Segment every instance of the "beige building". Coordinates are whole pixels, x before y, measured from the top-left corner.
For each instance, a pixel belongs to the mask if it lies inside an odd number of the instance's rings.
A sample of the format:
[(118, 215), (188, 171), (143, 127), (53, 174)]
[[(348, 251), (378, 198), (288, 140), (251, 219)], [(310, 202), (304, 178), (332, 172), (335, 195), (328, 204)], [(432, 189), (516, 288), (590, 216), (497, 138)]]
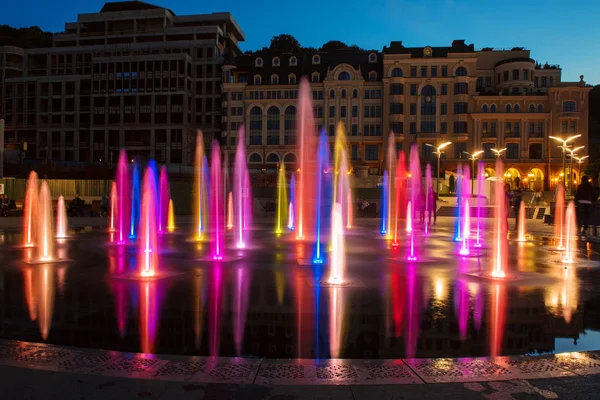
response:
[(581, 133), (574, 146), (588, 145), (588, 95), (591, 88), (581, 82), (561, 82), (561, 68), (553, 65), (540, 65), (531, 58), (529, 50), (518, 48), (503, 50), (484, 48), (479, 50), (457, 39), (448, 47), (405, 48), (401, 42), (392, 42), (381, 51), (343, 49), (331, 52), (303, 50), (293, 53), (283, 53), (265, 50), (237, 57), (223, 66), (222, 140), (228, 151), (232, 153), (237, 142), (237, 133), (242, 123), (245, 127), (249, 167), (269, 171), (283, 160), (288, 164), (297, 160), (295, 127), (298, 86), (301, 76), (307, 77), (311, 83), (315, 123), (333, 139), (334, 126), (339, 120), (344, 122), (348, 132), (349, 152), (357, 175), (381, 176), (390, 131), (395, 133), (397, 149), (407, 151), (412, 144), (417, 144), (422, 162), (434, 162), (433, 147), (447, 141), (453, 142), (444, 151), (441, 170), (455, 171), (459, 162), (465, 162), (470, 153), (482, 150), (488, 176), (495, 176), (493, 149), (507, 148), (501, 155), (505, 160), (505, 178), (513, 184), (533, 189), (550, 190), (562, 176), (562, 153), (550, 136), (566, 137)]
[(9, 147), (27, 142), (27, 158), (36, 158), (48, 161), (100, 162), (116, 162), (120, 148), (125, 148), (131, 156), (139, 156), (143, 161), (153, 157), (160, 163), (190, 165), (193, 161), (196, 129), (203, 129), (208, 140), (221, 131), (221, 66), (224, 54), (240, 55), (238, 42), (245, 40), (242, 31), (229, 13), (178, 16), (168, 9), (137, 1), (107, 2), (98, 13), (78, 15), (77, 21), (66, 23), (64, 32), (54, 35), (52, 47), (29, 49), (0, 45), (0, 116), (6, 116), (6, 142)]

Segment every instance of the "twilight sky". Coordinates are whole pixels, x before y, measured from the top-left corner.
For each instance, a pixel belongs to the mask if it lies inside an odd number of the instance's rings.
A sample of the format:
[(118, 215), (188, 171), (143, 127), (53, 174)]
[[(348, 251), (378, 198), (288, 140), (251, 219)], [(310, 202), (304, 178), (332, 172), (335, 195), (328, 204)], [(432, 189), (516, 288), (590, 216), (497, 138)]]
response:
[[(289, 33), (296, 37), (302, 45), (318, 47), (329, 40), (340, 40), (348, 44), (356, 44), (364, 48), (380, 50), (392, 40), (401, 40), (407, 46), (448, 46), (453, 39), (463, 39), (477, 48), (488, 47), (501, 48), (524, 47), (531, 50), (531, 57), (542, 63), (559, 64), (562, 68), (562, 81), (578, 81), (582, 73), (587, 83), (600, 84), (600, 25), (597, 20), (600, 13), (600, 1), (594, 0), (567, 1), (561, 0), (416, 0), (412, 1), (404, 0), (319, 0), (292, 1), (284, 0), (231, 0), (222, 3), (217, 1), (149, 0), (150, 3), (171, 8), (177, 15), (230, 11), (248, 38), (241, 46), (244, 50), (267, 46), (272, 36), (281, 33)], [(0, 23), (19, 27), (37, 25), (46, 30), (56, 32), (64, 30), (64, 22), (76, 21), (77, 14), (98, 12), (105, 2), (100, 0), (77, 1), (73, 0), (24, 0), (3, 2)]]

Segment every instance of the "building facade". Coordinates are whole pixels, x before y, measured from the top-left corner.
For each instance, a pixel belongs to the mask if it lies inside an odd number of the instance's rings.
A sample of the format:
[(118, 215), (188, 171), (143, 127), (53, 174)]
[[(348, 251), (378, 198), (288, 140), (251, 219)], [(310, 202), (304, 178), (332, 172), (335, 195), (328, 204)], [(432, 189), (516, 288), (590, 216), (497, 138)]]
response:
[(78, 15), (77, 22), (66, 23), (64, 33), (54, 35), (52, 47), (29, 49), (0, 45), (0, 114), (6, 118), (6, 146), (18, 146), (26, 142), (26, 158), (97, 163), (116, 161), (120, 149), (125, 148), (131, 156), (139, 156), (142, 160), (154, 158), (160, 163), (188, 165), (192, 163), (196, 129), (202, 129), (208, 141), (221, 132), (221, 69), (224, 54), (240, 55), (238, 42), (244, 40), (244, 35), (230, 13), (178, 16), (168, 9), (137, 1), (106, 3), (99, 13)]
[(408, 150), (412, 144), (418, 146), (422, 163), (434, 161), (433, 147), (447, 141), (453, 142), (443, 153), (442, 170), (456, 171), (458, 163), (467, 161), (469, 154), (481, 150), (487, 176), (495, 176), (493, 149), (506, 149), (501, 155), (505, 160), (505, 179), (513, 185), (538, 190), (550, 190), (562, 177), (562, 153), (550, 136), (565, 137), (582, 134), (572, 145), (587, 145), (588, 129), (589, 87), (583, 82), (561, 82), (561, 68), (554, 65), (536, 63), (530, 56), (530, 51), (520, 48), (501, 50), (486, 48), (478, 50), (461, 40), (455, 40), (450, 47), (404, 47), (401, 42), (392, 42), (381, 51), (371, 51), (349, 48), (326, 52), (306, 49), (288, 53), (265, 50), (237, 57), (223, 66), (222, 140), (228, 152), (234, 152), (240, 126), (246, 126), (246, 139), (249, 166), (269, 170), (280, 162), (293, 163), (296, 159), (295, 119), (299, 79), (303, 76), (310, 80), (315, 124), (334, 140), (335, 125), (341, 121), (347, 129), (349, 154), (357, 175), (382, 175), (389, 132), (394, 132), (396, 150)]

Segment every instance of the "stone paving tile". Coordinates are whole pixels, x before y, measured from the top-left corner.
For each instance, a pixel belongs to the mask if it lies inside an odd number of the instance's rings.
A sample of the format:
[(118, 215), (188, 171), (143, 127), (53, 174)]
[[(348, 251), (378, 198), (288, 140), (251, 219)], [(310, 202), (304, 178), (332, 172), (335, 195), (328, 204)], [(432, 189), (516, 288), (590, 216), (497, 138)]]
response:
[(422, 379), (417, 376), (402, 360), (353, 360), (354, 367), (357, 371), (360, 380), (358, 384), (364, 385), (401, 384), (420, 384), (424, 383)]
[(518, 374), (506, 364), (498, 363), (494, 358), (461, 358), (457, 359), (408, 359), (404, 361), (417, 375), (427, 383), (469, 382), (521, 379), (520, 374)]
[(169, 361), (161, 359), (154, 355), (148, 354), (125, 354), (125, 355), (98, 368), (92, 371), (90, 374), (120, 377), (139, 378), (150, 379), (159, 371), (161, 367), (168, 363)]
[(199, 374), (206, 374), (206, 370), (211, 367), (211, 359), (207, 357), (188, 356), (160, 356), (160, 359), (168, 361), (168, 362), (160, 366), (152, 376), (152, 379), (166, 380), (171, 381), (186, 381)]
[(510, 370), (514, 376), (514, 379), (527, 379), (550, 378), (569, 376), (573, 376), (574, 374), (557, 365), (542, 358), (536, 357), (518, 356), (520, 357), (498, 357), (494, 359), (494, 363), (502, 366)]
[(579, 375), (587, 375), (600, 373), (600, 359), (594, 353), (576, 352), (571, 353), (563, 353), (550, 356), (543, 356), (542, 359), (567, 370)]
[(216, 383), (223, 382), (241, 384), (249, 384), (254, 383), (255, 378), (259, 369), (262, 359), (232, 358), (214, 358), (206, 361), (204, 365), (194, 374), (190, 377), (189, 381), (200, 382), (211, 382)]
[(38, 344), (25, 342), (2, 340), (0, 343), (0, 364), (11, 364), (17, 357), (25, 355), (33, 351), (38, 350), (45, 347), (45, 345)]

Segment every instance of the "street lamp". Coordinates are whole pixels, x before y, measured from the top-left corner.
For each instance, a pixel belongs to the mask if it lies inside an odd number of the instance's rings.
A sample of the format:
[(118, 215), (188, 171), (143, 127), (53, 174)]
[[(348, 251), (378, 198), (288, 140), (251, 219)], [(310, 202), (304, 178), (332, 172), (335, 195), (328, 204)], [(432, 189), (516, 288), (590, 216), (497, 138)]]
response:
[(496, 156), (496, 159), (500, 157), (502, 155), (500, 154), (504, 152), (508, 149), (506, 148), (499, 149), (491, 148), (493, 149), (489, 149), (494, 152)]
[(437, 155), (438, 163), (437, 161), (437, 166), (436, 187), (436, 195), (439, 194), (439, 182), (440, 164), (440, 160), (442, 152), (443, 149), (452, 143), (452, 142), (448, 141), (436, 147), (431, 144), (427, 143), (426, 144), (427, 146), (432, 147), (436, 149), (437, 150), (432, 153)]
[[(573, 186), (572, 177), (573, 163), (573, 159), (575, 155), (576, 152), (586, 147), (584, 146), (579, 146), (579, 147), (572, 149), (566, 149), (570, 154), (569, 153), (571, 160), (570, 159), (569, 176), (569, 191), (572, 196), (573, 192)], [(579, 174), (578, 172), (578, 176), (579, 178)]]
[(581, 165), (583, 161), (589, 157), (589, 155), (585, 155), (587, 156), (579, 157), (573, 156), (573, 157), (578, 163), (579, 164), (578, 169), (578, 175), (580, 178), (581, 174)]
[(549, 138), (553, 139), (561, 143), (562, 152), (563, 172), (563, 185), (565, 185), (566, 176), (565, 171), (567, 143), (581, 136), (581, 134), (579, 134), (566, 138), (568, 139), (564, 139), (553, 136), (549, 136)]
[(472, 161), (471, 178), (471, 195), (473, 195), (474, 187), (474, 179), (472, 179), (476, 176), (475, 173), (475, 162), (477, 158), (477, 156), (485, 152), (483, 150), (479, 150), (471, 154), (471, 153), (464, 151), (462, 152), (468, 155), (470, 155), (469, 159)]

